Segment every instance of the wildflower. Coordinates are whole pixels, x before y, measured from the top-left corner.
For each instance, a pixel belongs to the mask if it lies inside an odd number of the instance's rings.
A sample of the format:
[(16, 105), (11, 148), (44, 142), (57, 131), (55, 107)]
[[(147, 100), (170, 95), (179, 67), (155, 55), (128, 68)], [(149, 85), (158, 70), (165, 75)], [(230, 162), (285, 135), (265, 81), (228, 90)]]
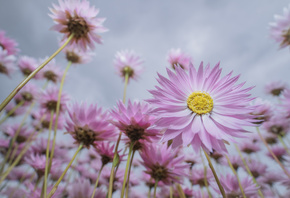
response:
[(173, 151), (171, 146), (169, 147), (168, 148), (166, 144), (160, 145), (154, 145), (152, 144), (142, 151), (140, 155), (143, 161), (143, 165), (144, 165), (146, 169), (145, 173), (149, 174), (156, 181), (161, 181), (166, 184), (170, 184), (171, 182), (175, 182), (180, 183), (181, 181), (181, 177), (185, 176), (185, 169), (189, 167), (188, 166), (187, 164), (183, 163), (184, 156), (177, 156), (176, 158), (176, 151)]
[(247, 154), (255, 153), (261, 150), (260, 146), (259, 145), (259, 144), (254, 143), (247, 140), (248, 141), (243, 141), (239, 146), (241, 151), (242, 151)]
[(232, 141), (235, 142), (234, 137), (245, 137), (243, 126), (253, 126), (254, 116), (249, 114), (254, 110), (248, 103), (252, 100), (248, 92), (253, 87), (242, 89), (243, 83), (236, 85), (239, 75), (231, 78), (232, 72), (220, 79), (221, 70), (218, 63), (212, 70), (208, 64), (204, 69), (202, 62), (197, 70), (191, 65), (189, 69), (189, 74), (184, 70), (176, 66), (176, 74), (167, 68), (168, 79), (158, 73), (158, 80), (160, 87), (156, 85), (156, 90), (150, 91), (154, 98), (147, 100), (156, 108), (151, 112), (160, 118), (155, 125), (167, 128), (163, 136), (162, 141), (167, 141), (173, 139), (172, 147), (175, 148), (182, 144), (185, 145), (191, 144), (197, 152), (201, 147), (211, 152), (213, 149), (220, 153), (226, 150), (224, 142)]
[[(32, 124), (36, 130), (41, 130), (39, 129), (45, 130), (49, 129), (50, 119), (51, 121), (51, 116), (47, 111), (46, 109), (41, 109), (33, 113), (32, 114), (31, 116), (33, 120), (32, 123)], [(65, 119), (63, 114), (60, 114), (58, 117), (58, 122), (57, 129), (63, 130), (65, 123)], [(54, 114), (52, 122), (52, 128), (55, 128), (56, 115)]]
[(283, 91), (283, 97), (282, 95), (280, 107), (282, 107), (285, 112), (287, 113), (287, 117), (290, 118), (290, 89), (285, 89), (284, 93)]
[(102, 108), (98, 108), (97, 105), (88, 105), (85, 103), (79, 104), (75, 103), (68, 111), (69, 117), (67, 120), (67, 125), (66, 127), (67, 133), (71, 134), (74, 139), (76, 140), (75, 143), (83, 143), (85, 147), (90, 148), (90, 145), (96, 145), (100, 141), (109, 140), (115, 138), (115, 127), (108, 122), (111, 116), (107, 113), (102, 113)]
[(4, 31), (0, 31), (0, 50), (2, 47), (2, 50), (6, 50), (7, 51), (7, 55), (17, 55), (17, 54), (19, 51), (18, 47), (17, 49), (18, 43), (16, 41), (10, 38), (5, 36), (5, 32)]
[(21, 91), (17, 93), (14, 98), (17, 104), (18, 104), (22, 101), (24, 101), (23, 105), (28, 105), (32, 103), (34, 101), (38, 94), (38, 89), (36, 85), (32, 84), (29, 84), (27, 85), (20, 90)]
[(16, 57), (13, 55), (8, 55), (7, 51), (0, 48), (0, 73), (2, 73), (8, 76), (10, 76), (15, 70), (15, 65)]
[[(275, 145), (277, 146), (272, 146), (271, 149), (274, 154), (278, 159), (278, 160), (282, 162), (285, 161), (285, 157), (287, 154), (285, 148), (281, 146)], [(266, 155), (274, 160), (274, 158), (270, 152), (266, 152), (268, 153)]]
[[(36, 59), (32, 57), (26, 56), (21, 56), (18, 61), (18, 65), (20, 69), (24, 76), (28, 76), (38, 67), (38, 63)], [(41, 78), (41, 74), (39, 73), (37, 73), (34, 77), (35, 79), (39, 79)]]
[(24, 114), (26, 107), (27, 106), (18, 106), (16, 110), (13, 110), (15, 111), (11, 113), (12, 110), (16, 108), (17, 104), (15, 104), (16, 102), (15, 100), (15, 103), (10, 103), (6, 106), (5, 110), (7, 115), (8, 114), (8, 112), (10, 117), (14, 117)]
[(17, 132), (18, 134), (18, 135), (15, 141), (20, 145), (20, 143), (23, 147), (28, 138), (33, 132), (33, 131), (29, 129), (25, 126), (20, 126), (20, 124), (16, 124), (10, 125), (10, 124), (8, 125), (4, 125), (2, 128), (3, 133), (7, 136), (12, 139), (16, 134)]
[(288, 86), (287, 84), (280, 81), (273, 81), (275, 82), (271, 82), (266, 85), (265, 88), (266, 93), (274, 96), (280, 96), (283, 92)]
[(271, 103), (268, 101), (263, 100), (260, 98), (258, 98), (254, 100), (252, 105), (256, 107), (255, 108), (253, 112), (251, 114), (258, 116), (254, 119), (258, 120), (254, 123), (257, 124), (261, 124), (265, 121), (267, 121), (272, 117), (273, 113), (273, 108), (274, 110), (272, 103)]
[(192, 61), (191, 57), (188, 55), (182, 52), (181, 49), (177, 48), (179, 49), (171, 49), (168, 54), (167, 60), (171, 65), (174, 70), (177, 65), (178, 65), (183, 69), (188, 70), (189, 68), (189, 66)]
[(283, 48), (288, 46), (289, 44), (290, 46), (290, 4), (289, 6), (284, 8), (283, 11), (283, 15), (274, 15), (276, 22), (274, 22), (270, 23), (270, 35), (276, 42), (280, 43), (280, 48)]
[[(60, 68), (56, 63), (55, 59), (53, 59), (42, 69), (40, 73), (43, 79), (46, 79), (48, 81), (52, 81), (54, 83), (60, 82), (63, 75), (64, 71), (60, 69)], [(48, 58), (46, 57), (45, 59), (38, 61), (42, 63), (43, 62)]]
[(136, 55), (134, 51), (123, 50), (116, 53), (114, 63), (116, 69), (118, 74), (122, 77), (125, 78), (126, 74), (128, 75), (129, 79), (133, 78), (131, 79), (137, 80), (140, 75), (143, 71), (143, 68), (141, 64), (143, 63), (142, 59), (137, 55)]
[[(233, 155), (229, 155), (228, 157), (234, 169), (237, 171), (239, 167), (241, 167), (243, 163), (240, 157), (241, 156), (235, 155), (237, 156)], [(228, 166), (228, 162), (226, 158), (224, 156), (221, 160), (221, 164), (227, 166)]]
[(84, 51), (79, 48), (78, 48), (71, 46), (67, 46), (64, 50), (66, 57), (67, 61), (69, 61), (73, 63), (74, 64), (84, 64), (90, 62), (92, 60), (92, 56), (95, 55), (93, 52), (89, 51)]
[(101, 36), (98, 34), (108, 31), (103, 25), (105, 18), (98, 18), (96, 17), (99, 12), (99, 10), (92, 6), (90, 6), (90, 2), (86, 0), (59, 0), (59, 5), (53, 4), (53, 8), (50, 8), (51, 14), (48, 15), (55, 21), (56, 25), (53, 26), (52, 29), (64, 34), (62, 41), (64, 40), (73, 34), (73, 38), (69, 44), (75, 47), (79, 47), (83, 50), (87, 50), (88, 48), (95, 49), (94, 42), (101, 44), (102, 43)]
[[(106, 165), (108, 163), (113, 162), (114, 154), (114, 146), (116, 145), (112, 144), (111, 143), (111, 146), (109, 142), (101, 142), (101, 143), (97, 145), (95, 149), (101, 157), (102, 165)], [(121, 161), (124, 155), (120, 155), (119, 153), (120, 161)], [(120, 153), (120, 151), (117, 152)]]
[(283, 136), (288, 133), (289, 129), (290, 129), (290, 125), (289, 118), (285, 117), (287, 116), (283, 114), (276, 114), (278, 115), (274, 115), (269, 121), (263, 123), (263, 128), (268, 132), (273, 134), (277, 136)]
[(25, 169), (25, 165), (21, 166), (14, 167), (7, 177), (8, 180), (13, 180), (18, 181), (22, 180), (23, 181), (27, 180), (33, 176), (33, 174), (30, 170), (28, 171), (26, 167)]
[[(196, 169), (192, 169), (191, 172), (192, 173), (189, 177), (189, 179), (192, 185), (199, 185), (200, 187), (204, 187), (206, 186), (205, 181), (205, 179), (204, 168), (194, 168)], [(213, 180), (214, 176), (211, 170), (209, 169), (207, 169), (206, 182), (207, 180), (208, 184)]]
[[(247, 164), (252, 174), (255, 178), (259, 178), (257, 177), (264, 175), (266, 173), (267, 165), (264, 164), (259, 161), (252, 159), (248, 161)], [(244, 167), (243, 168), (246, 170)]]
[(183, 153), (185, 154), (185, 162), (189, 164), (190, 165), (190, 169), (192, 169), (193, 166), (201, 162), (201, 158), (200, 155), (194, 152), (187, 152)]

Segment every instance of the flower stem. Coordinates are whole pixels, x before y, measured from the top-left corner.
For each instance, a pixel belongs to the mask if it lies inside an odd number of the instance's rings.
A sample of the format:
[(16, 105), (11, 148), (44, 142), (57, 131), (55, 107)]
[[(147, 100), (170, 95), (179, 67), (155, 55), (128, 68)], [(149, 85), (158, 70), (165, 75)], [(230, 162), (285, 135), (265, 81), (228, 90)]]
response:
[(158, 180), (155, 180), (154, 191), (154, 198), (156, 198), (156, 192), (158, 184)]
[(282, 137), (280, 136), (282, 135), (278, 135), (278, 138), (281, 143), (289, 156), (290, 154), (289, 150), (284, 141)]
[(50, 171), (51, 166), (53, 157), (54, 155), (55, 146), (56, 138), (56, 134), (58, 125), (58, 121), (60, 109), (60, 104), (62, 91), (66, 75), (69, 69), (72, 64), (72, 63), (73, 62), (69, 61), (67, 66), (62, 77), (59, 91), (58, 95), (58, 99), (56, 109), (54, 129), (54, 134), (52, 147), (50, 157), (48, 169)]
[(256, 185), (257, 188), (258, 186), (258, 193), (260, 196), (260, 197), (264, 198), (264, 196), (261, 191), (260, 188), (260, 187), (257, 182), (255, 178), (249, 168), (239, 148), (235, 143), (235, 147), (238, 152), (239, 155), (241, 159), (242, 160), (245, 167), (249, 175), (252, 177), (253, 181)]
[(97, 188), (99, 179), (104, 166), (103, 164), (100, 170), (99, 170), (96, 182), (94, 188), (91, 198), (94, 198), (95, 193)]
[(63, 49), (71, 40), (74, 36), (74, 34), (71, 34), (64, 44), (54, 53), (45, 61), (39, 66), (27, 77), (15, 88), (1, 104), (0, 107), (0, 113), (6, 106), (20, 90), (24, 87), (26, 83), (34, 77), (43, 67), (47, 64)]
[(21, 100), (18, 104), (9, 111), (5, 116), (5, 117), (0, 120), (0, 124), (1, 124), (6, 121), (6, 119), (10, 117), (17, 109), (23, 105), (25, 101), (23, 100)]
[(232, 170), (232, 171), (237, 178), (240, 189), (243, 196), (243, 198), (246, 198), (246, 196), (244, 192), (244, 190), (241, 184), (241, 182), (238, 175), (231, 162), (228, 156), (226, 154), (225, 156), (229, 165)]
[(181, 184), (176, 184), (176, 187), (180, 198), (186, 198), (186, 197), (181, 186), (179, 185)]
[(42, 197), (46, 198), (47, 192), (47, 179), (49, 171), (49, 157), (50, 143), (50, 139), (52, 127), (54, 112), (52, 109), (51, 113), (49, 126), (49, 130), (47, 143), (46, 154), (46, 162), (45, 171), (44, 180), (43, 189), (42, 193), (43, 191), (43, 195)]
[(132, 156), (130, 160), (129, 170), (128, 175), (126, 186), (126, 193), (125, 197), (128, 198), (129, 190), (129, 186), (130, 176), (132, 164), (134, 157), (135, 151), (137, 150), (133, 150)]
[(201, 157), (204, 169), (204, 180), (205, 186), (207, 190), (209, 198), (213, 197), (212, 196), (209, 189), (208, 185), (207, 176), (207, 168), (205, 164), (204, 159), (202, 155), (202, 153), (200, 150), (200, 157)]
[(123, 184), (121, 192), (121, 198), (125, 197), (124, 196), (125, 191), (125, 187), (127, 180), (127, 176), (129, 168), (131, 154), (133, 149), (134, 144), (132, 142), (130, 145), (129, 152), (127, 160), (127, 161), (124, 177)]
[(63, 172), (62, 174), (56, 183), (53, 187), (49, 194), (48, 193), (48, 198), (51, 198), (55, 192), (57, 190), (58, 186), (68, 170), (76, 157), (79, 152), (82, 148), (83, 147), (83, 143), (81, 143), (78, 148), (71, 160), (64, 171)]
[(173, 198), (173, 186), (171, 184), (170, 189), (170, 198)]
[(256, 128), (261, 140), (262, 140), (268, 150), (271, 154), (274, 159), (279, 165), (288, 177), (290, 178), (290, 174), (289, 173), (282, 164), (277, 157), (273, 152), (266, 141), (261, 134), (259, 129), (257, 126)]
[(150, 198), (151, 197), (151, 193), (152, 187), (149, 186), (148, 194), (147, 198)]
[(123, 101), (124, 105), (126, 101), (126, 95), (127, 87), (129, 78), (129, 74), (127, 71), (125, 74), (125, 83), (123, 97)]
[(206, 157), (209, 165), (214, 175), (216, 182), (223, 197), (224, 198), (226, 198), (226, 195), (223, 187), (220, 182), (218, 177), (213, 166), (209, 156), (208, 155), (205, 150), (203, 150)]

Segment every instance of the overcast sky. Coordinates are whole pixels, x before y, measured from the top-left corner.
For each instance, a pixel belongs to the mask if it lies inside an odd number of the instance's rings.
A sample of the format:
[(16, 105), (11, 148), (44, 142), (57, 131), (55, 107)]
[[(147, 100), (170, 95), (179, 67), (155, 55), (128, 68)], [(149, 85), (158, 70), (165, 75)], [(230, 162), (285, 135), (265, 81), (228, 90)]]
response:
[[(289, 1), (285, 0), (274, 1), (270, 0), (240, 1), (212, 0), (197, 1), (181, 0), (170, 1), (166, 0), (148, 0), (144, 1), (138, 0), (91, 0), (91, 4), (101, 9), (98, 16), (108, 18), (103, 25), (110, 30), (102, 35), (105, 44), (96, 46), (96, 55), (91, 63), (84, 65), (79, 65), (70, 69), (65, 86), (65, 91), (69, 93), (73, 99), (80, 101), (85, 100), (98, 103), (102, 106), (109, 108), (115, 105), (116, 100), (122, 98), (123, 90), (122, 80), (114, 70), (113, 61), (116, 51), (124, 49), (133, 49), (145, 59), (144, 66), (145, 70), (138, 82), (131, 81), (128, 88), (128, 97), (132, 99), (142, 99), (149, 98), (148, 89), (153, 89), (156, 84), (157, 71), (165, 75), (165, 68), (170, 65), (166, 60), (167, 53), (172, 48), (180, 48), (192, 57), (196, 66), (202, 61), (209, 63), (213, 66), (220, 60), (224, 75), (233, 70), (236, 75), (241, 73), (241, 81), (247, 81), (247, 86), (257, 86), (252, 92), (254, 96), (265, 97), (264, 90), (265, 84), (271, 81), (280, 80), (290, 83), (290, 58), (289, 49), (278, 50), (279, 45), (269, 38), (269, 32), (268, 23), (274, 21), (273, 14), (282, 14), (282, 9), (288, 5)], [(59, 33), (48, 29), (54, 24), (52, 20), (48, 15), (50, 6), (58, 1), (39, 0), (35, 1), (29, 0), (1, 0), (0, 13), (0, 29), (5, 30), (8, 36), (15, 39), (19, 44), (21, 54), (41, 58), (51, 55), (58, 47), (58, 40), (63, 36)], [(0, 76), (0, 100), (4, 99), (22, 79), (21, 75), (15, 74), (10, 79), (3, 75)], [(66, 65), (63, 54), (57, 55), (57, 61), (64, 69)]]

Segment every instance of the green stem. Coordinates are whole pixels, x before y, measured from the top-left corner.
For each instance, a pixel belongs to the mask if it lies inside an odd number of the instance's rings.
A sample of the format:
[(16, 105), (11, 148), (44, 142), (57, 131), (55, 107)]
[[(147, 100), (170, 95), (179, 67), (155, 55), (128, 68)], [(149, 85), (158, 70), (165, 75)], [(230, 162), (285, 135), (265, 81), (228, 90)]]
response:
[(205, 164), (204, 159), (202, 155), (202, 153), (200, 150), (200, 154), (202, 161), (202, 162), (204, 169), (204, 181), (206, 189), (208, 193), (209, 198), (213, 197), (212, 196), (209, 189), (208, 185), (207, 176), (207, 168)]
[(181, 184), (176, 184), (176, 187), (180, 198), (186, 198), (186, 197), (182, 188), (180, 185)]
[(128, 198), (129, 190), (130, 175), (131, 171), (132, 164), (134, 157), (135, 151), (137, 150), (133, 150), (132, 156), (130, 160), (129, 170), (126, 186), (126, 193), (125, 197)]
[(63, 172), (62, 174), (56, 183), (53, 187), (49, 194), (48, 193), (48, 198), (51, 198), (55, 192), (57, 190), (58, 186), (68, 170), (76, 157), (78, 153), (82, 148), (83, 147), (83, 143), (81, 143), (78, 148), (73, 157), (69, 163), (66, 168)]
[(232, 170), (232, 171), (236, 177), (238, 181), (239, 187), (243, 196), (243, 198), (246, 198), (246, 196), (244, 192), (244, 190), (241, 184), (239, 177), (232, 164), (228, 156), (226, 154), (225, 156), (229, 165)]
[(51, 166), (55, 148), (56, 136), (58, 124), (59, 113), (60, 111), (60, 106), (61, 96), (66, 75), (69, 69), (72, 64), (72, 63), (70, 60), (66, 68), (62, 77), (62, 78), (59, 91), (58, 95), (58, 99), (56, 109), (56, 115), (54, 127), (54, 134), (52, 147), (50, 157), (49, 164), (49, 168), (48, 170), (50, 171)]
[(282, 137), (280, 136), (282, 135), (278, 135), (278, 138), (281, 143), (289, 156), (290, 154), (289, 150), (284, 141)]
[(155, 180), (154, 191), (154, 198), (156, 198), (156, 193), (158, 184), (158, 180)]
[(74, 35), (72, 34), (71, 34), (64, 44), (54, 53), (45, 61), (38, 67), (27, 77), (15, 88), (1, 104), (0, 107), (0, 111), (2, 111), (6, 106), (20, 90), (24, 87), (26, 83), (34, 77), (39, 71), (55, 57), (66, 45), (70, 42)]
[(253, 182), (257, 185), (255, 186), (258, 187), (258, 193), (260, 196), (260, 197), (264, 198), (264, 196), (261, 191), (260, 188), (260, 187), (257, 182), (255, 178), (249, 168), (246, 162), (246, 161), (243, 156), (239, 148), (236, 144), (234, 144), (236, 149), (237, 150), (240, 157), (243, 162), (244, 165), (248, 173), (252, 178)]
[(121, 192), (121, 198), (125, 197), (124, 196), (125, 191), (125, 187), (127, 180), (127, 176), (129, 168), (131, 154), (133, 149), (134, 144), (132, 142), (130, 145), (129, 152), (127, 160), (127, 161), (124, 177), (123, 184)]
[(104, 166), (103, 164), (100, 170), (99, 170), (97, 178), (93, 192), (91, 198), (94, 198), (95, 193), (97, 188), (99, 179), (103, 168)]
[(226, 198), (226, 195), (223, 187), (220, 182), (218, 177), (213, 166), (209, 156), (208, 155), (205, 150), (203, 150), (206, 157), (209, 165), (212, 171), (215, 178), (216, 182), (223, 197), (224, 198)]
[(55, 111), (51, 111), (50, 121), (49, 126), (49, 130), (47, 143), (46, 154), (46, 162), (45, 171), (44, 180), (43, 189), (42, 193), (43, 191), (43, 195), (42, 197), (46, 198), (47, 192), (47, 181), (49, 170), (49, 157), (50, 143), (50, 139), (52, 127), (54, 112)]
[(170, 198), (173, 198), (173, 186), (171, 184), (170, 189), (170, 196), (169, 194)]
[(11, 109), (5, 116), (5, 117), (0, 120), (0, 126), (4, 121), (5, 123), (6, 119), (10, 117), (17, 109), (23, 105), (25, 101), (23, 100), (21, 100), (18, 104)]
[(127, 87), (129, 78), (129, 74), (127, 71), (125, 74), (125, 83), (123, 97), (123, 101), (124, 105), (126, 101), (126, 97)]
[(151, 193), (152, 187), (149, 186), (148, 195), (147, 197), (150, 198), (151, 197)]

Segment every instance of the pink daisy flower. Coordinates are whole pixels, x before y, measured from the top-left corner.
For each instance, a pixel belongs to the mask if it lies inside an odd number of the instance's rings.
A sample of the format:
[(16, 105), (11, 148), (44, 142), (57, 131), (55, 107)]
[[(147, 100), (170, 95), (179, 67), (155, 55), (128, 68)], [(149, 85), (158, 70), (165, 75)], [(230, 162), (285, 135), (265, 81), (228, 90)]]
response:
[[(272, 151), (278, 159), (278, 160), (282, 162), (285, 161), (285, 157), (287, 154), (285, 148), (283, 146), (275, 145), (277, 146), (272, 146), (271, 149)], [(269, 157), (274, 160), (274, 159), (271, 153), (269, 151), (265, 154)]]
[(120, 101), (117, 102), (117, 107), (111, 111), (111, 115), (114, 120), (110, 122), (115, 125), (121, 131), (130, 139), (130, 142), (135, 144), (141, 140), (148, 142), (157, 141), (160, 137), (160, 131), (153, 127), (156, 120), (156, 118), (148, 113), (153, 109), (146, 103), (138, 102), (131, 102), (129, 99), (127, 107)]
[(2, 73), (8, 76), (9, 76), (14, 72), (16, 68), (15, 65), (16, 57), (13, 55), (8, 55), (7, 51), (0, 48), (0, 73)]
[(184, 152), (185, 158), (185, 160), (184, 161), (190, 165), (190, 169), (192, 169), (193, 166), (198, 164), (201, 163), (201, 159), (200, 155), (194, 152)]
[(38, 87), (35, 85), (30, 83), (25, 86), (16, 94), (14, 98), (17, 104), (21, 102), (22, 101), (24, 101), (23, 105), (29, 105), (34, 101), (38, 94)]
[(160, 118), (155, 124), (161, 127), (167, 128), (163, 136), (162, 141), (167, 141), (173, 139), (172, 147), (175, 148), (182, 144), (185, 145), (191, 144), (197, 152), (201, 147), (211, 152), (213, 149), (221, 153), (226, 150), (224, 141), (228, 141), (235, 142), (234, 137), (245, 137), (243, 126), (254, 126), (254, 116), (249, 114), (254, 110), (252, 106), (248, 105), (252, 98), (249, 98), (250, 94), (248, 92), (253, 87), (242, 89), (242, 86), (246, 83), (235, 84), (240, 76), (236, 76), (231, 78), (232, 72), (222, 78), (220, 77), (222, 69), (217, 64), (212, 70), (208, 64), (204, 69), (202, 62), (197, 70), (191, 65), (188, 73), (180, 67), (176, 67), (176, 74), (167, 68), (168, 79), (158, 73), (158, 81), (160, 86), (156, 86), (156, 90), (150, 91), (154, 98), (147, 100), (156, 108), (152, 113)]
[[(11, 114), (10, 112), (10, 117), (14, 117), (24, 114), (27, 106), (20, 106)], [(8, 103), (6, 107), (5, 108), (6, 114), (7, 114), (15, 108), (17, 104), (16, 105), (16, 100), (15, 103)]]
[(287, 8), (286, 6), (283, 10), (283, 15), (274, 15), (276, 22), (274, 22), (270, 23), (270, 35), (276, 42), (280, 43), (280, 47), (283, 48), (288, 46), (289, 44), (290, 46), (290, 6), (289, 4)]
[(0, 31), (0, 48), (2, 48), (2, 49), (7, 51), (7, 55), (17, 55), (17, 54), (19, 51), (18, 47), (17, 49), (18, 43), (16, 41), (10, 38), (5, 36), (5, 32), (4, 31)]
[(143, 60), (137, 55), (136, 55), (134, 51), (123, 50), (116, 53), (114, 63), (117, 72), (121, 77), (125, 78), (127, 72), (129, 79), (133, 78), (131, 79), (137, 80), (142, 72), (143, 72), (143, 65), (142, 67)]
[[(114, 154), (114, 146), (115, 146), (114, 144), (110, 144), (110, 142), (102, 142), (96, 146), (95, 149), (101, 157), (102, 165), (106, 165), (108, 163), (113, 162)], [(121, 155), (120, 152), (121, 150), (118, 151), (118, 153), (120, 158), (120, 162), (121, 161), (124, 155)]]
[(287, 116), (289, 119), (290, 117), (290, 89), (285, 89), (285, 92), (284, 90), (283, 95), (281, 99), (281, 103), (280, 107), (282, 107), (285, 112), (286, 110)]
[[(237, 176), (235, 176), (231, 174), (226, 174), (228, 175), (224, 176), (223, 175), (220, 177), (220, 181), (226, 193), (227, 197), (231, 198), (232, 197), (242, 197), (242, 193), (239, 187), (238, 181), (236, 177)], [(246, 177), (242, 179), (241, 180), (241, 184), (245, 193), (246, 197), (251, 197), (257, 195), (258, 189), (250, 177)], [(213, 185), (214, 190), (219, 193), (220, 192), (217, 186), (218, 185)]]
[(252, 142), (253, 141), (250, 141), (246, 140), (239, 144), (240, 150), (247, 154), (250, 154), (255, 153), (261, 150), (260, 145)]
[[(53, 59), (41, 70), (40, 74), (42, 77), (42, 78), (47, 80), (48, 81), (52, 81), (54, 83), (60, 82), (64, 72), (56, 63), (55, 59)], [(41, 62), (39, 63), (45, 62), (43, 61), (47, 59), (47, 57), (38, 61)]]
[(85, 103), (78, 104), (76, 102), (68, 111), (69, 117), (67, 120), (67, 125), (66, 127), (67, 133), (71, 134), (77, 144), (83, 143), (85, 147), (89, 148), (91, 144), (94, 146), (100, 141), (109, 140), (113, 140), (116, 136), (115, 127), (108, 122), (110, 115), (106, 112), (102, 113), (102, 108), (98, 108), (97, 105), (88, 105)]
[(276, 96), (280, 96), (287, 87), (288, 89), (288, 85), (286, 83), (279, 81), (273, 81), (275, 82), (271, 82), (267, 84), (266, 83), (265, 89), (266, 93), (270, 95)]
[(68, 46), (64, 48), (64, 52), (66, 56), (67, 61), (69, 61), (73, 63), (74, 64), (83, 64), (91, 62), (92, 58), (92, 57), (96, 54), (91, 51), (84, 51), (79, 48), (72, 46)]
[[(45, 130), (49, 129), (49, 127), (51, 116), (45, 109), (42, 109), (35, 112), (31, 115), (32, 119), (33, 119), (32, 124), (36, 130), (40, 130), (41, 129)], [(60, 114), (58, 117), (58, 122), (57, 129), (63, 130), (65, 123), (65, 119), (63, 114)], [(56, 116), (54, 113), (52, 127), (54, 130), (55, 126)]]
[(53, 26), (52, 29), (64, 34), (63, 41), (67, 38), (72, 34), (74, 35), (72, 40), (69, 44), (75, 47), (79, 47), (83, 50), (87, 50), (88, 48), (95, 49), (94, 42), (101, 44), (102, 43), (101, 36), (98, 34), (108, 31), (103, 25), (105, 18), (97, 18), (98, 12), (99, 14), (99, 9), (97, 9), (93, 6), (90, 6), (90, 2), (86, 0), (59, 0), (59, 5), (53, 4), (53, 8), (50, 8), (51, 14), (48, 15), (55, 21), (56, 25)]
[[(266, 173), (267, 165), (264, 164), (259, 161), (252, 159), (251, 159), (247, 161), (247, 164), (254, 177), (257, 178), (265, 174)], [(243, 168), (246, 170), (244, 167)]]
[[(39, 101), (42, 110), (43, 110), (50, 114), (51, 110), (52, 111), (56, 112), (56, 110), (58, 98), (59, 89), (56, 87), (50, 86), (52, 87), (49, 87), (39, 95), (38, 101)], [(63, 93), (61, 94), (60, 107), (60, 113), (64, 113), (67, 109), (67, 107), (66, 103), (68, 102), (69, 98), (67, 94)]]
[(281, 177), (281, 174), (284, 174), (280, 172), (275, 170), (276, 171), (268, 171), (267, 174), (263, 175), (257, 179), (257, 182), (260, 184), (264, 185), (263, 187), (265, 187), (265, 185), (268, 185), (271, 187), (276, 183), (284, 179), (284, 177)]
[(278, 115), (274, 115), (269, 121), (263, 123), (263, 127), (266, 131), (275, 135), (278, 135), (283, 136), (289, 132), (290, 126), (290, 119), (285, 116), (287, 115), (280, 114), (276, 114)]
[(192, 62), (192, 58), (188, 55), (182, 52), (181, 49), (177, 48), (179, 49), (171, 49), (168, 54), (167, 60), (171, 65), (174, 70), (177, 64), (178, 65), (183, 69), (188, 70), (189, 68), (190, 63)]
[[(230, 161), (233, 166), (233, 168), (237, 171), (239, 167), (240, 167), (244, 164), (243, 163), (240, 157), (241, 156), (236, 155), (229, 155), (228, 157)], [(228, 166), (228, 162), (226, 158), (224, 156), (221, 160), (221, 164), (227, 166)]]
[(15, 136), (16, 133), (18, 133), (18, 135), (16, 139), (16, 143), (24, 145), (28, 138), (34, 131), (30, 129), (29, 129), (25, 126), (21, 126), (20, 128), (20, 124), (16, 124), (10, 125), (4, 125), (2, 128), (3, 133), (11, 139)]
[[(205, 187), (205, 181), (204, 168), (195, 168), (191, 170), (191, 174), (192, 173), (189, 177), (189, 179), (192, 185), (199, 185), (201, 187)], [(210, 182), (211, 184), (211, 182), (214, 178), (212, 171), (209, 169), (207, 169), (207, 172), (206, 179), (209, 185)]]
[(185, 176), (186, 175), (185, 170), (189, 167), (187, 164), (183, 163), (184, 157), (185, 156), (177, 156), (175, 151), (172, 150), (171, 146), (169, 147), (168, 148), (166, 144), (160, 145), (155, 145), (151, 144), (145, 149), (140, 153), (140, 155), (143, 161), (143, 165), (145, 166), (146, 170), (145, 172), (150, 175), (155, 180), (161, 181), (166, 184), (170, 184), (171, 182), (175, 182), (179, 183), (181, 182), (181, 178)]
[[(22, 56), (20, 57), (19, 57), (18, 61), (18, 65), (20, 69), (23, 74), (23, 75), (28, 76), (38, 67), (38, 63), (36, 59), (32, 57), (26, 56)], [(37, 73), (34, 77), (35, 79), (39, 79), (41, 78), (41, 74), (39, 73)]]
[(274, 108), (272, 103), (271, 103), (268, 101), (264, 100), (260, 98), (256, 98), (253, 102), (252, 105), (256, 107), (252, 113), (252, 114), (257, 116), (256, 119), (258, 121), (254, 122), (257, 124), (261, 124), (265, 121), (267, 121), (272, 117)]

